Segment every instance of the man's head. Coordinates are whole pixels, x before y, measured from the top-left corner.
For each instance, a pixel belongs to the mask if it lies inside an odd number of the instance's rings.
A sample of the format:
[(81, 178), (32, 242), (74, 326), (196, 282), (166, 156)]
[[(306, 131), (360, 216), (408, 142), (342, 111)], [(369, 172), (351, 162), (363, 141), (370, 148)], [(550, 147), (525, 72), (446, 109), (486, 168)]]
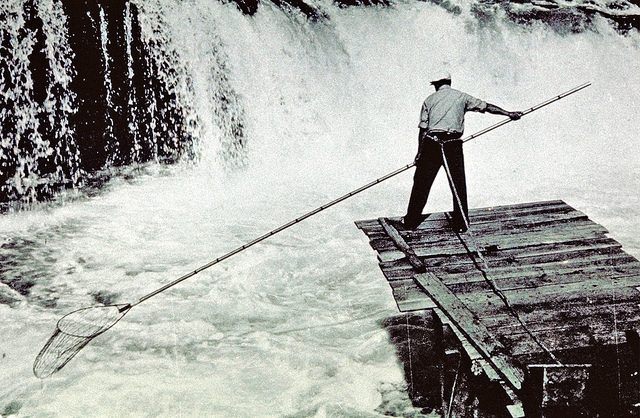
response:
[(431, 84), (437, 89), (435, 90), (439, 89), (442, 85), (451, 85), (451, 76), (449, 72), (445, 71), (441, 71), (437, 73), (436, 73), (431, 82)]

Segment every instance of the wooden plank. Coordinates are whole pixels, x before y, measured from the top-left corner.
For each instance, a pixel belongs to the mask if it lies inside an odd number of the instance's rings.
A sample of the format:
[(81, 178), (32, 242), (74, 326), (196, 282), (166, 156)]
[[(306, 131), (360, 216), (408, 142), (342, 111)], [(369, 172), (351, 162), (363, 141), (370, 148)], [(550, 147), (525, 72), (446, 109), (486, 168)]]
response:
[[(639, 300), (621, 303), (616, 300), (595, 304), (578, 304), (566, 302), (547, 309), (536, 309), (527, 313), (528, 309), (518, 312), (521, 318), (528, 326), (530, 330), (541, 331), (558, 328), (569, 324), (580, 327), (587, 326), (595, 323), (608, 324), (613, 327), (630, 328), (625, 324), (631, 324), (640, 321), (640, 311)], [(501, 334), (506, 335), (523, 332), (521, 325), (515, 322), (512, 315), (504, 313), (490, 316), (483, 316), (483, 321), (489, 330), (499, 330)]]
[[(488, 261), (492, 258), (502, 258), (510, 256), (526, 254), (529, 250), (536, 251), (540, 248), (547, 247), (554, 245), (558, 248), (565, 246), (578, 246), (582, 248), (595, 244), (608, 243), (620, 247), (614, 239), (603, 237), (599, 234), (591, 234), (589, 230), (575, 230), (570, 233), (542, 234), (536, 236), (520, 237), (497, 237), (491, 241), (487, 240), (477, 243), (481, 253)], [(439, 243), (425, 245), (421, 243), (409, 243), (417, 257), (422, 258), (432, 258), (458, 256), (467, 254), (467, 248), (460, 243), (452, 240), (444, 240)], [(372, 242), (372, 247), (387, 259), (398, 259), (399, 254), (395, 246), (384, 243), (383, 248)], [(583, 232), (581, 237), (577, 234)]]
[[(486, 260), (490, 260), (495, 259), (500, 260), (522, 258), (532, 256), (537, 256), (551, 251), (560, 252), (574, 251), (580, 248), (584, 249), (588, 247), (601, 248), (612, 247), (621, 248), (620, 244), (614, 240), (609, 238), (589, 238), (582, 241), (575, 239), (570, 239), (565, 241), (549, 242), (529, 243), (525, 241), (520, 245), (515, 244), (509, 247), (503, 247), (498, 252), (485, 251), (481, 251)], [(429, 259), (436, 259), (435, 263), (441, 263), (441, 259), (447, 259), (447, 261), (453, 257), (457, 257), (468, 258), (466, 248), (460, 244), (448, 246), (422, 248), (420, 247), (413, 247), (416, 254), (422, 261), (425, 265), (429, 266)], [(392, 249), (388, 250), (379, 251), (379, 260), (382, 262), (393, 261), (406, 257), (404, 253), (398, 250)], [(450, 260), (454, 262), (457, 260)]]
[[(497, 278), (518, 276), (528, 271), (532, 273), (546, 274), (550, 271), (560, 271), (564, 269), (579, 268), (586, 266), (609, 266), (614, 269), (616, 265), (624, 267), (630, 263), (639, 263), (635, 258), (616, 248), (615, 251), (603, 254), (599, 251), (580, 251), (563, 254), (568, 257), (537, 258), (538, 264), (516, 264), (509, 262), (502, 262), (498, 265), (495, 259), (490, 263), (492, 277)], [(454, 284), (462, 282), (470, 282), (478, 278), (478, 270), (468, 257), (464, 259), (452, 260), (451, 264), (440, 266), (429, 265), (429, 268), (448, 284)], [(388, 280), (408, 279), (413, 273), (410, 265), (404, 260), (396, 260), (396, 261), (381, 263), (380, 268)]]
[[(433, 229), (445, 227), (450, 224), (445, 213), (441, 212), (424, 215), (427, 219), (416, 229)], [(380, 225), (377, 219), (371, 219), (373, 220), (356, 221), (356, 226), (367, 234), (378, 232), (380, 232)], [(386, 218), (394, 222), (402, 222), (402, 217), (388, 217)]]
[[(423, 246), (434, 245), (449, 245), (458, 238), (449, 230), (442, 230), (427, 234), (421, 235), (416, 235), (411, 231), (401, 231), (402, 236), (409, 245), (420, 244)], [(391, 248), (393, 243), (389, 238), (385, 230), (370, 235), (370, 244), (372, 248), (384, 250), (386, 248)]]
[[(408, 262), (408, 260), (397, 260), (391, 264), (389, 263), (384, 263), (380, 263), (380, 267), (386, 279), (391, 282), (393, 281), (410, 279), (414, 273), (412, 266)], [(382, 267), (383, 264), (387, 267)]]
[(438, 318), (443, 325), (449, 326), (456, 336), (470, 360), (473, 361), (483, 359), (481, 355), (469, 341), (467, 337), (463, 334), (456, 324), (451, 321), (444, 313), (441, 309), (436, 307), (432, 310), (438, 317)]
[(413, 279), (409, 279), (402, 281), (395, 281), (391, 287), (393, 295), (399, 310), (403, 312), (434, 308), (435, 305), (430, 297), (417, 285)]
[[(621, 277), (638, 277), (637, 281), (640, 285), (640, 263), (634, 262), (618, 266), (614, 269), (609, 265), (586, 265), (581, 267), (563, 266), (560, 262), (555, 269), (539, 267), (529, 267), (514, 269), (489, 269), (488, 274), (497, 287), (505, 291), (535, 288), (551, 285), (568, 285), (573, 283), (597, 280), (609, 280)], [(457, 274), (449, 275), (444, 274), (439, 276), (455, 294), (487, 291), (491, 290), (481, 273), (477, 272), (476, 274), (467, 274), (461, 275)]]
[(400, 312), (410, 312), (436, 308), (438, 306), (430, 298), (426, 297), (421, 298), (402, 301), (398, 301), (397, 305)]
[(401, 297), (405, 294), (419, 294), (426, 295), (420, 286), (413, 279), (413, 277), (403, 280), (398, 280), (390, 283), (391, 288), (393, 292), (398, 294), (399, 297)]
[[(600, 269), (608, 273), (614, 272), (627, 274), (631, 274), (640, 270), (640, 261), (621, 251), (614, 254), (598, 254), (562, 260), (555, 260), (529, 265), (510, 265), (494, 266), (491, 262), (489, 273), (494, 280), (509, 279), (532, 276), (536, 278), (550, 282), (555, 281), (548, 276), (572, 272), (583, 271), (589, 272)], [(467, 264), (468, 269), (463, 270), (459, 268), (457, 272), (440, 272), (439, 276), (446, 284), (451, 286), (459, 284), (472, 284), (479, 279), (477, 270), (473, 265)], [(403, 268), (403, 265), (395, 265), (387, 269), (390, 276), (394, 276), (392, 272)]]
[[(529, 214), (538, 214), (562, 212), (571, 212), (577, 210), (561, 201), (553, 202), (537, 202), (513, 205), (499, 206), (480, 208), (473, 208), (469, 210), (469, 217), (472, 222), (483, 222), (487, 220), (492, 221), (517, 218)], [(439, 220), (446, 217), (449, 212), (440, 212), (429, 215), (421, 226), (423, 226), (432, 220)]]
[(574, 209), (561, 200), (551, 200), (547, 201), (540, 201), (503, 205), (496, 205), (477, 208), (472, 208), (469, 210), (470, 214), (485, 213), (483, 212), (504, 213), (532, 212), (538, 210), (550, 210), (555, 207), (564, 207)]
[[(562, 253), (588, 248), (609, 248), (607, 247), (621, 248), (620, 244), (611, 238), (588, 238), (583, 240), (571, 240), (545, 243), (526, 243), (521, 246), (516, 246), (502, 249), (494, 254), (488, 253), (484, 254), (487, 261), (494, 261), (507, 260), (513, 262), (520, 258), (535, 256), (536, 257), (553, 252)], [(424, 252), (419, 249), (415, 249), (418, 256), (423, 257)]]
[[(473, 230), (473, 238), (481, 251), (489, 253), (507, 249), (527, 247), (536, 244), (563, 242), (585, 239), (593, 239), (604, 238), (607, 230), (590, 221), (580, 221), (571, 227), (556, 224), (547, 226), (543, 228), (536, 227), (529, 230), (523, 230), (515, 232), (510, 230), (480, 231)], [(452, 233), (444, 234), (430, 234), (422, 236), (415, 236), (405, 232), (403, 234), (404, 240), (414, 251), (432, 255), (443, 253), (459, 252), (463, 248), (458, 237)], [(370, 240), (371, 247), (377, 251), (392, 251), (396, 248), (394, 241), (390, 240), (386, 235), (382, 238), (377, 238)]]
[(497, 372), (492, 364), (487, 361), (482, 356), (469, 340), (462, 332), (457, 325), (448, 318), (440, 308), (434, 308), (433, 310), (439, 318), (442, 324), (447, 324), (454, 333), (467, 355), (472, 364), (471, 369), (475, 375), (479, 375), (481, 369), (490, 381), (498, 382), (502, 382), (504, 381)]
[(507, 410), (511, 417), (514, 418), (523, 418), (526, 416), (525, 413), (523, 406), (520, 402), (518, 402), (511, 405), (507, 405)]
[[(473, 232), (473, 238), (481, 251), (490, 253), (513, 247), (520, 247), (537, 243), (549, 243), (588, 238), (605, 238), (606, 230), (591, 222), (579, 221), (570, 228), (565, 225), (553, 225), (542, 228), (535, 227), (530, 230), (511, 231), (505, 229), (487, 232)], [(402, 230), (401, 234), (405, 242), (413, 249), (429, 249), (432, 254), (436, 255), (441, 252), (450, 252), (452, 247), (457, 250), (461, 247), (459, 238), (451, 232), (427, 234), (422, 236), (415, 236), (408, 232)], [(377, 237), (370, 240), (370, 246), (378, 252), (395, 250), (394, 243), (385, 232), (384, 236)]]
[(525, 210), (529, 210), (537, 208), (546, 208), (552, 206), (568, 206), (563, 200), (557, 199), (552, 200), (529, 202), (513, 204), (505, 205), (497, 205), (486, 207), (480, 208), (477, 210), (484, 211), (507, 211), (523, 209)]
[(505, 380), (511, 386), (516, 390), (520, 390), (524, 377), (523, 371), (512, 365), (508, 357), (503, 354), (504, 348), (488, 331), (479, 319), (432, 273), (425, 273), (414, 276), (416, 280), (420, 285), (432, 298), (437, 305), (445, 314), (458, 327), (485, 359), (493, 364), (498, 372)]
[(514, 405), (506, 406), (508, 408), (511, 406), (516, 416), (525, 416), (519, 414), (521, 407), (520, 401), (515, 394), (498, 373), (494, 365), (486, 360), (478, 351), (455, 323), (454, 323), (446, 316), (442, 310), (438, 308), (434, 308), (433, 310), (440, 320), (443, 325), (448, 325), (455, 335), (466, 353), (471, 363), (471, 370), (474, 375), (478, 376), (483, 372), (489, 381), (498, 382), (503, 388), (512, 401)]
[[(613, 249), (620, 249), (621, 245), (615, 240), (608, 238), (596, 238), (583, 241), (573, 240), (568, 242), (545, 244), (534, 244), (522, 247), (506, 249), (499, 251), (496, 255), (491, 257), (492, 264), (507, 261), (509, 263), (528, 262), (533, 265), (538, 257), (544, 257), (550, 255), (554, 255), (562, 259), (563, 254), (585, 249), (603, 251), (609, 251)], [(430, 253), (426, 250), (416, 249), (415, 252), (420, 257), (427, 268), (433, 263), (442, 265), (446, 260), (447, 264), (461, 262), (466, 262), (463, 260), (456, 260), (455, 257), (468, 259), (466, 252), (456, 251), (452, 251), (436, 254)], [(403, 253), (399, 251), (390, 251), (379, 254), (379, 259), (383, 262), (393, 261), (404, 257)], [(435, 259), (433, 262), (428, 259)]]
[[(587, 230), (592, 229), (594, 233), (604, 234), (608, 233), (607, 229), (584, 216), (576, 216), (573, 214), (562, 214), (561, 216), (550, 218), (543, 218), (532, 216), (525, 216), (511, 220), (508, 222), (497, 222), (478, 224), (471, 224), (471, 230), (478, 241), (483, 237), (491, 239), (513, 235), (522, 236), (529, 234), (540, 234), (558, 232), (563, 230), (568, 233), (567, 229), (571, 228), (575, 229), (580, 228)], [(415, 239), (419, 239), (419, 237), (414, 238), (412, 233), (408, 233), (408, 241)], [(375, 237), (372, 233), (371, 238)]]
[[(615, 345), (620, 344), (626, 341), (625, 333), (626, 329), (618, 328), (617, 330), (606, 325), (596, 323), (583, 327), (571, 326), (559, 327), (554, 329), (532, 332), (536, 337), (541, 340), (546, 347), (553, 351), (575, 349), (600, 345)], [(537, 353), (543, 353), (543, 351), (531, 338), (528, 334), (520, 333), (515, 334), (500, 335), (500, 340), (507, 348), (510, 354), (516, 357), (529, 355)], [(640, 325), (640, 321), (626, 324), (636, 330)]]
[[(503, 292), (513, 304), (517, 304), (525, 306), (530, 306), (543, 300), (545, 305), (551, 305), (571, 298), (575, 299), (594, 300), (605, 294), (615, 293), (615, 289), (620, 289), (621, 293), (628, 293), (623, 289), (629, 289), (628, 291), (631, 295), (635, 289), (640, 283), (640, 277), (636, 275), (622, 275), (607, 279), (599, 278), (563, 284), (550, 283), (544, 286), (505, 290)], [(456, 295), (472, 303), (473, 299), (485, 300), (485, 295), (491, 297), (493, 292), (489, 291), (481, 291), (483, 292), (463, 293)]]
[[(488, 221), (492, 222), (511, 219), (516, 219), (524, 215), (541, 215), (545, 213), (557, 213), (580, 212), (561, 201), (552, 201), (548, 202), (537, 202), (526, 204), (507, 206), (500, 206), (481, 208), (471, 208), (469, 211), (470, 222), (480, 223)], [(417, 230), (437, 228), (448, 225), (447, 212), (435, 212), (424, 215), (425, 219), (417, 229)], [(367, 220), (360, 220), (355, 222), (356, 226), (365, 232), (379, 228), (379, 224), (376, 218)], [(387, 217), (392, 221), (401, 221), (402, 217)]]
[[(526, 292), (518, 291), (504, 292), (510, 303), (517, 312), (550, 309), (561, 303), (582, 304), (607, 304), (615, 300), (620, 303), (635, 302), (640, 300), (638, 290), (633, 287), (603, 286), (588, 284), (575, 289), (563, 289), (559, 286), (547, 286), (538, 292)], [(505, 313), (504, 304), (498, 297), (490, 292), (482, 292), (483, 293), (462, 294), (457, 296), (478, 315), (484, 318), (494, 315)]]
[(424, 265), (418, 257), (413, 250), (405, 241), (400, 234), (397, 229), (392, 226), (385, 218), (379, 218), (379, 222), (388, 235), (393, 241), (396, 247), (402, 251), (407, 257), (407, 258), (414, 269), (419, 272), (423, 272), (426, 270)]
[[(604, 241), (600, 244), (593, 244), (587, 247), (580, 245), (570, 245), (563, 248), (556, 245), (544, 245), (528, 253), (520, 254), (516, 251), (504, 251), (490, 258), (491, 268), (494, 269), (503, 267), (530, 266), (547, 263), (567, 261), (584, 257), (592, 257), (602, 255), (615, 255), (623, 253), (619, 244), (615, 241)], [(455, 273), (477, 269), (468, 256), (461, 256), (451, 263), (444, 263), (442, 259), (433, 259), (433, 267), (441, 266), (446, 272)], [(425, 264), (430, 268), (432, 259), (425, 259)]]
[(574, 209), (568, 206), (563, 207), (558, 207), (552, 210), (544, 210), (510, 213), (508, 212), (495, 217), (495, 214), (490, 212), (479, 214), (470, 219), (472, 227), (475, 225), (481, 228), (488, 224), (499, 224), (505, 227), (510, 224), (521, 225), (521, 220), (526, 218), (533, 222), (546, 220), (551, 221), (570, 221), (573, 219), (588, 219), (587, 215), (580, 211)]
[(471, 224), (471, 229), (479, 238), (483, 235), (489, 236), (498, 235), (511, 235), (515, 234), (519, 235), (537, 232), (547, 231), (551, 229), (584, 228), (592, 228), (600, 233), (604, 234), (608, 232), (606, 228), (598, 224), (579, 212), (573, 212), (552, 217), (524, 216), (507, 221), (490, 222), (479, 224)]
[[(606, 229), (600, 225), (592, 221), (582, 212), (573, 210), (566, 212), (543, 214), (522, 214), (513, 218), (501, 219), (490, 219), (480, 222), (471, 220), (471, 227), (473, 231), (482, 234), (513, 231), (523, 232), (523, 230), (531, 230), (547, 228), (554, 225), (565, 226), (569, 223), (581, 223), (592, 226), (606, 232)], [(427, 221), (418, 229), (410, 230), (401, 230), (408, 242), (414, 239), (428, 238), (434, 236), (432, 231), (442, 231), (445, 236), (455, 237), (449, 227), (449, 220), (443, 219), (432, 223)], [(380, 225), (372, 225), (364, 231), (370, 239), (383, 239), (387, 237)], [(426, 230), (430, 230), (431, 234), (425, 234)], [(391, 222), (397, 222), (392, 219)]]

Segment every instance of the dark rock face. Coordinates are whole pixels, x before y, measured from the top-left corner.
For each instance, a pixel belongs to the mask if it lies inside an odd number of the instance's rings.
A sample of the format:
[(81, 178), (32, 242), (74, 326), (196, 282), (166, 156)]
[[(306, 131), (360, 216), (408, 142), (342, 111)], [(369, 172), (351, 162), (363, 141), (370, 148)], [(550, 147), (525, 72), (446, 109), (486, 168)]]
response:
[[(188, 119), (189, 109), (182, 109), (173, 82), (178, 76), (165, 46), (143, 37), (139, 16), (141, 10), (133, 0), (54, 0), (50, 2), (35, 0), (0, 1), (0, 212), (13, 202), (26, 203), (50, 198), (62, 188), (90, 184), (100, 170), (153, 161), (170, 163), (195, 156), (194, 118)], [(621, 34), (640, 28), (640, 17), (633, 11), (639, 0), (617, 0), (600, 7), (594, 2), (585, 2), (575, 6), (549, 0), (532, 2), (528, 0), (482, 0), (472, 4), (470, 10), (479, 27), (489, 27), (504, 16), (520, 25), (543, 22), (563, 34), (590, 30), (595, 17), (605, 17)], [(224, 71), (221, 70), (214, 99), (217, 107), (212, 113), (222, 132), (220, 159), (231, 161), (231, 165), (242, 166), (245, 155), (244, 116), (239, 98), (231, 86)], [(321, 9), (302, 0), (271, 0), (273, 4), (289, 13), (302, 14), (310, 23), (329, 19)], [(390, 0), (333, 0), (337, 7), (392, 6)], [(251, 16), (259, 10), (260, 0), (220, 0), (233, 2), (241, 13)], [(430, 2), (458, 16), (463, 9), (453, 0), (418, 0)], [(217, 55), (218, 65), (224, 70), (224, 59)]]
[(342, 8), (352, 7), (359, 6), (390, 6), (390, 1), (386, 0), (335, 0), (335, 4)]
[[(38, 0), (27, 0), (22, 7), (9, 6), (0, 10), (0, 19), (6, 23), (1, 27), (0, 74), (0, 111), (2, 141), (0, 151), (0, 202), (31, 201), (48, 198), (61, 188), (79, 184), (86, 176), (104, 168), (154, 160), (173, 162), (192, 151), (192, 139), (186, 131), (182, 111), (175, 104), (175, 96), (170, 87), (156, 75), (158, 67), (141, 35), (137, 6), (127, 0), (100, 2), (81, 0), (54, 2), (54, 10), (43, 10)], [(45, 25), (44, 18), (53, 21)]]
[[(105, 2), (102, 10), (94, 1), (84, 1), (84, 7), (79, 8), (77, 1), (64, 0), (63, 4), (68, 21), (70, 46), (74, 52), (73, 62), (76, 73), (70, 89), (77, 95), (78, 112), (73, 116), (78, 138), (82, 138), (80, 149), (84, 170), (91, 171), (99, 169), (110, 163), (116, 166), (155, 159), (174, 161), (188, 149), (190, 140), (184, 130), (184, 123), (180, 110), (173, 105), (175, 98), (169, 87), (156, 77), (158, 64), (153, 61), (146, 45), (141, 38), (137, 7), (126, 0)], [(104, 31), (109, 41), (104, 45)], [(154, 131), (153, 124), (161, 128)], [(176, 142), (174, 138), (181, 138), (182, 142)]]

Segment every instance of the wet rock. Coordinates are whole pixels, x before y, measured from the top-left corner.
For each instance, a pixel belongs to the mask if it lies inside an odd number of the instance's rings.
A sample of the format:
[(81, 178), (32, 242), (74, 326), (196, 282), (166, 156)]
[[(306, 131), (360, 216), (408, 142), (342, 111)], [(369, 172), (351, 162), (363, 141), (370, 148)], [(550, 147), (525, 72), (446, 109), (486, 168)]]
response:
[(24, 300), (24, 296), (19, 293), (8, 286), (4, 284), (0, 283), (0, 304), (5, 304), (13, 307), (20, 302)]
[(335, 4), (342, 8), (362, 6), (383, 6), (385, 7), (391, 4), (389, 0), (334, 0), (334, 4)]
[(441, 7), (451, 13), (456, 15), (460, 15), (462, 12), (462, 8), (458, 5), (448, 0), (424, 0), (430, 2)]
[(90, 293), (92, 297), (97, 303), (105, 305), (110, 305), (114, 304), (119, 296), (119, 293), (110, 292), (105, 290), (97, 291)]
[(159, 77), (159, 65), (142, 35), (137, 6), (129, 0), (106, 1), (58, 0), (46, 6), (34, 0), (26, 0), (22, 6), (16, 1), (8, 11), (0, 11), (0, 20), (10, 19), (16, 22), (0, 32), (0, 108), (2, 145), (0, 151), (0, 210), (19, 208), (20, 204), (53, 198), (61, 188), (81, 186), (85, 179), (100, 169), (150, 161), (174, 162), (193, 151), (193, 140), (187, 131), (183, 115), (170, 85)]
[(317, 8), (308, 4), (301, 0), (272, 0), (277, 6), (283, 9), (296, 9), (303, 13), (307, 18), (309, 20), (315, 22), (328, 17), (324, 14)]
[(238, 8), (243, 14), (251, 16), (255, 14), (257, 11), (259, 2), (256, 0), (234, 0), (233, 3), (235, 3)]
[(15, 415), (18, 414), (23, 405), (22, 404), (21, 402), (17, 401), (11, 401), (5, 406), (1, 415), (3, 418), (11, 415)]

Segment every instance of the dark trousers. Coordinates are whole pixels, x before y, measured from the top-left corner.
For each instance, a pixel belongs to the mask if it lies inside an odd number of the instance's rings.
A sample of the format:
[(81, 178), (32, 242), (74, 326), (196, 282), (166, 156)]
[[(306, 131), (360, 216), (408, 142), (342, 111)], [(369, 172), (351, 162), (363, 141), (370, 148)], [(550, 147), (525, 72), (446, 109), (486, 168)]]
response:
[[(422, 219), (421, 215), (427, 201), (430, 190), (441, 166), (443, 166), (442, 145), (426, 136), (422, 141), (416, 163), (413, 186), (406, 215), (404, 219), (405, 224), (413, 227), (418, 225)], [(455, 189), (452, 188), (453, 202), (454, 209), (452, 219), (453, 228), (463, 227), (465, 224), (462, 213), (468, 221), (468, 209), (464, 160), (461, 140), (449, 140), (443, 144), (445, 154)], [(462, 211), (456, 197), (456, 190), (462, 205)]]

